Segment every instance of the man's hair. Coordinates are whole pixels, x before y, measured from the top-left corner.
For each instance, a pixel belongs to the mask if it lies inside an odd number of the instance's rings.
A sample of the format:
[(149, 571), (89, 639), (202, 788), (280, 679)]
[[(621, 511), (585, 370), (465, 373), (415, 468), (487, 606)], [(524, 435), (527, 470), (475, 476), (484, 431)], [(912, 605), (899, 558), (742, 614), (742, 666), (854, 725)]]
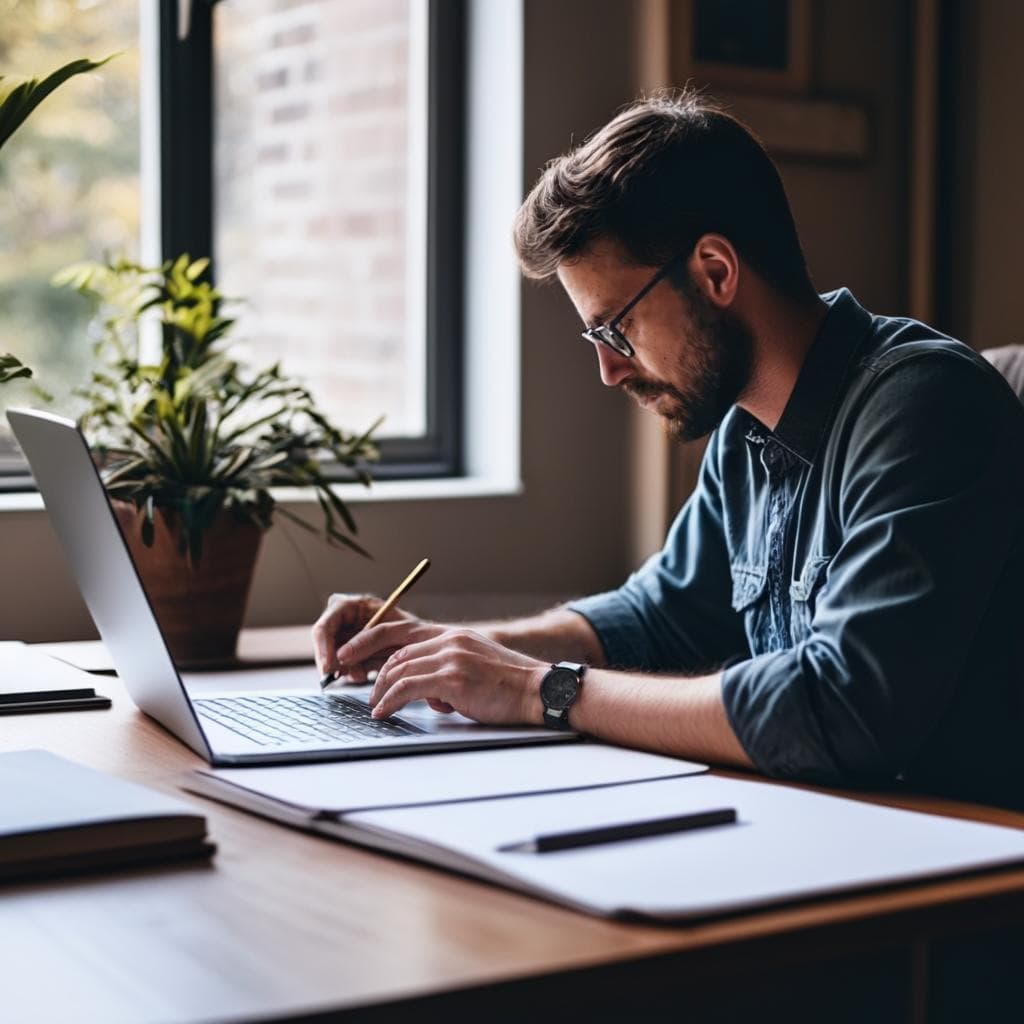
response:
[(532, 278), (549, 278), (561, 263), (580, 257), (598, 239), (616, 240), (635, 264), (657, 266), (689, 252), (702, 234), (715, 232), (729, 239), (742, 259), (779, 292), (800, 302), (814, 298), (814, 292), (780, 175), (758, 140), (740, 122), (697, 93), (688, 91), (640, 100), (630, 105), (583, 144), (550, 162), (516, 215), (514, 241), (523, 273)]

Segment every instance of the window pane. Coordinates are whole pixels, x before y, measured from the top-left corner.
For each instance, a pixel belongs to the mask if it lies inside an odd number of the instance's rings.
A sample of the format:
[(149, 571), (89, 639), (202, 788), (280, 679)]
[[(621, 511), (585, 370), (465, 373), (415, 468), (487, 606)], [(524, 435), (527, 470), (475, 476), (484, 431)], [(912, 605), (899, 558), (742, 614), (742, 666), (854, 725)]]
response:
[[(119, 54), (103, 69), (69, 80), (42, 103), (0, 151), (0, 351), (10, 351), (36, 369), (39, 383), (55, 396), (54, 410), (74, 416), (82, 409), (70, 392), (88, 376), (92, 353), (85, 327), (90, 312), (87, 302), (71, 290), (53, 288), (49, 282), (54, 272), (77, 260), (101, 258), (108, 253), (138, 257), (139, 210), (138, 51), (138, 0), (9, 0), (3, 7), (0, 35), (0, 74), (40, 77), (74, 59)], [(13, 446), (2, 408), (31, 400), (24, 383), (0, 389), (0, 468), (24, 464), (10, 459)]]
[(383, 413), (387, 418), (379, 436), (420, 436), (426, 431), (426, 92), (427, 4), (421, 0), (324, 0), (283, 4), (276, 0), (223, 0), (215, 9), (215, 249), (217, 284), (224, 293), (248, 299), (239, 332), (252, 358), (261, 364), (282, 358), (286, 371), (304, 379), (339, 424), (361, 430)]

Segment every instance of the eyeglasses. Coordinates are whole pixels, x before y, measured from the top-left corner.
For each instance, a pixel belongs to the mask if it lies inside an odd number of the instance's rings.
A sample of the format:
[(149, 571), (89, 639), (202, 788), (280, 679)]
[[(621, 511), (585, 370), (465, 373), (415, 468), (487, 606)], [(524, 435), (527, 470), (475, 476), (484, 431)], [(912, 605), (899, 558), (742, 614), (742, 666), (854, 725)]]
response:
[(646, 295), (663, 279), (667, 276), (673, 266), (680, 257), (676, 256), (664, 265), (611, 321), (588, 328), (582, 332), (581, 337), (591, 343), (600, 343), (605, 345), (626, 358), (632, 358), (635, 354), (634, 348), (622, 333), (618, 326)]

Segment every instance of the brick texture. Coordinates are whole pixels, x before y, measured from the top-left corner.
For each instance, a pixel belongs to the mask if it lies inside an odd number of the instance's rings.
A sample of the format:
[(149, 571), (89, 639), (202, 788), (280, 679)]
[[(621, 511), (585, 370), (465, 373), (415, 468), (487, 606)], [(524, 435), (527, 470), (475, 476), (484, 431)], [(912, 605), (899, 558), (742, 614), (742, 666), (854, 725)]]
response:
[(261, 364), (281, 359), (287, 371), (306, 380), (340, 425), (361, 430), (383, 412), (387, 417), (383, 435), (418, 434), (424, 430), (422, 313), (408, 287), (410, 264), (423, 275), (422, 239), (410, 237), (420, 220), (409, 202), (422, 203), (425, 179), (420, 156), (410, 144), (410, 103), (422, 104), (422, 84), (410, 81), (410, 48), (424, 45), (412, 27), (410, 6), (420, 0), (227, 0), (216, 9), (216, 253), (219, 285), (227, 294), (246, 298), (239, 325), (240, 348)]

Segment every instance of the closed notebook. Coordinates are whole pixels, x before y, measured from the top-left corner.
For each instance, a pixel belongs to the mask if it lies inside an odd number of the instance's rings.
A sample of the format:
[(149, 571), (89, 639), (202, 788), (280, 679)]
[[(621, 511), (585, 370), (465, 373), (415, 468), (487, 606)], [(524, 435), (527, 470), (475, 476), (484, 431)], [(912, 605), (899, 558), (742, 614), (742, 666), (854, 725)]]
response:
[(207, 857), (216, 849), (207, 839), (205, 817), (186, 802), (39, 750), (0, 753), (0, 882), (33, 877), (47, 877), (107, 868)]
[(93, 678), (86, 673), (19, 642), (0, 642), (0, 714), (19, 714), (44, 711), (99, 709), (110, 707), (110, 699), (97, 694), (93, 686)]

